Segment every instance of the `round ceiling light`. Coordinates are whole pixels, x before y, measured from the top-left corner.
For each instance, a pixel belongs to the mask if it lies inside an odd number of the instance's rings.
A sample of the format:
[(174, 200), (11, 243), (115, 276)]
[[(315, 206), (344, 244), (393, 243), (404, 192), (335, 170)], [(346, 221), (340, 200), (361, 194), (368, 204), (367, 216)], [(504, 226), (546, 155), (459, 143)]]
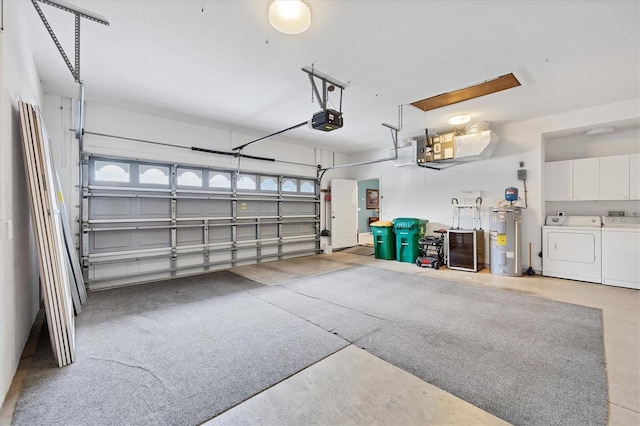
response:
[(451, 125), (459, 125), (467, 123), (470, 121), (470, 115), (466, 114), (461, 114), (450, 117), (447, 122)]
[(286, 34), (299, 34), (305, 31), (309, 28), (311, 21), (311, 13), (309, 8), (302, 0), (274, 0), (269, 7), (269, 23), (277, 30)]

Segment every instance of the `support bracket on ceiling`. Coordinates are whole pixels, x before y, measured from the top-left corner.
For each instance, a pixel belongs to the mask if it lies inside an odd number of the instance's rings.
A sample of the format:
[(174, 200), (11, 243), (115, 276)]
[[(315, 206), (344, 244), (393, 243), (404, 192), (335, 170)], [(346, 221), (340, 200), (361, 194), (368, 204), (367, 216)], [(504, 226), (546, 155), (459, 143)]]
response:
[[(98, 23), (108, 26), (109, 22), (104, 18), (98, 15), (60, 0), (31, 0), (32, 3), (57, 48), (76, 82), (80, 83), (80, 17), (85, 18)], [(75, 49), (75, 66), (71, 62), (40, 7), (38, 2), (49, 5), (73, 14), (75, 17), (75, 41), (74, 45)]]
[[(312, 89), (324, 112), (327, 108), (328, 92), (333, 91), (336, 87), (340, 88), (340, 103), (339, 112), (341, 112), (342, 102), (342, 93), (346, 86), (347, 85), (324, 73), (318, 71), (311, 67), (306, 66), (301, 69), (308, 74)], [(316, 78), (322, 82), (322, 96), (319, 92), (316, 82)]]

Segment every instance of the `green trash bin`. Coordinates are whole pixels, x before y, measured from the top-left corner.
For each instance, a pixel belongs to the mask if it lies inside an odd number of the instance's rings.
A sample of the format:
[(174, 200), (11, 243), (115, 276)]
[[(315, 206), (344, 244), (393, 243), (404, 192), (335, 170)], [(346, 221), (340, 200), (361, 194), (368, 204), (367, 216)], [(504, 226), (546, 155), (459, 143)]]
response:
[(374, 255), (376, 259), (394, 260), (395, 256), (395, 242), (393, 230), (393, 222), (389, 221), (377, 221), (371, 223), (371, 227), (374, 245)]
[(425, 236), (427, 220), (415, 218), (397, 218), (393, 220), (393, 225), (396, 241), (396, 259), (401, 262), (415, 263), (416, 259), (420, 254), (419, 247), (419, 239)]

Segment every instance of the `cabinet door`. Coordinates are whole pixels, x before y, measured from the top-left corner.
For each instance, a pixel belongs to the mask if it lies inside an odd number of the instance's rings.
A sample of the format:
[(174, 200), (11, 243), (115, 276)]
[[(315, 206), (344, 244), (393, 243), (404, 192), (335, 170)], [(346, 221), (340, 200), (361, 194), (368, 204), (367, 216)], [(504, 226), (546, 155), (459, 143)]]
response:
[(629, 155), (619, 155), (617, 156), (600, 157), (600, 200), (629, 200), (630, 180)]
[(599, 158), (588, 158), (584, 159), (573, 160), (573, 200), (598, 200), (600, 195), (600, 173)]
[(640, 154), (631, 154), (629, 157), (629, 191), (630, 199), (635, 200), (640, 200)]
[(546, 190), (546, 201), (563, 201), (572, 199), (572, 163), (571, 159), (566, 161), (545, 162)]

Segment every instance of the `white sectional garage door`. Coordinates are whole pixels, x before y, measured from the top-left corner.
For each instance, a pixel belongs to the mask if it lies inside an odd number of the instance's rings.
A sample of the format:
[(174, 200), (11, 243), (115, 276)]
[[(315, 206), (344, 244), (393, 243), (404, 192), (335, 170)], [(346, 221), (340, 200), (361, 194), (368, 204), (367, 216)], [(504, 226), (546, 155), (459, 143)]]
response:
[(88, 288), (101, 288), (204, 272), (238, 265), (319, 253), (319, 193), (316, 177), (280, 176), (242, 171), (203, 168), (186, 165), (144, 162), (138, 160), (87, 156), (83, 159), (82, 262)]

